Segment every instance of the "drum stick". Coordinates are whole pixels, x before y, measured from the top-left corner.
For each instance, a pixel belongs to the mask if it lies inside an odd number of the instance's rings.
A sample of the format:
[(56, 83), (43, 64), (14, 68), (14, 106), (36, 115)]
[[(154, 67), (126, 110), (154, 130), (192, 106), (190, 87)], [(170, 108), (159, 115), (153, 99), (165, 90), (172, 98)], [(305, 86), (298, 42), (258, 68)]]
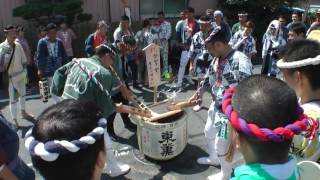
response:
[(168, 110), (172, 111), (180, 109), (187, 108), (192, 106), (196, 106), (194, 105), (198, 104), (198, 101), (182, 101), (184, 102), (175, 103), (177, 104), (172, 104), (167, 107)]

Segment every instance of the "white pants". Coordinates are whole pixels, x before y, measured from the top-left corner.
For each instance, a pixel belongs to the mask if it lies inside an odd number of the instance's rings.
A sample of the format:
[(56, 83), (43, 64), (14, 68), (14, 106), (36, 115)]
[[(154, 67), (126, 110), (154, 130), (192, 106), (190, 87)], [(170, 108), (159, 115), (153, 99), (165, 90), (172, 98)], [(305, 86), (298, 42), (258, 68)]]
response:
[(25, 110), (25, 105), (26, 87), (26, 78), (24, 73), (21, 74), (11, 78), (9, 78), (9, 86), (8, 90), (9, 92), (10, 106), (10, 110), (12, 119), (16, 119), (17, 121), (17, 102), (16, 98), (17, 92), (19, 95), (19, 99), (21, 111)]
[(188, 57), (188, 51), (184, 50), (185, 51), (182, 51), (180, 59), (180, 64), (178, 74), (177, 85), (180, 86), (182, 85), (182, 81), (185, 73), (185, 69), (188, 63), (189, 58)]
[(205, 137), (207, 138), (208, 142), (209, 143), (213, 143), (215, 144), (210, 144), (215, 148), (210, 148), (209, 149), (209, 153), (210, 157), (218, 157), (221, 166), (221, 170), (223, 174), (224, 178), (222, 179), (229, 179), (231, 175), (234, 162), (239, 159), (239, 154), (235, 148), (235, 151), (233, 157), (233, 161), (231, 162), (226, 161), (226, 156), (228, 152), (231, 142), (231, 137), (229, 132), (227, 138), (219, 137), (217, 133), (217, 129), (215, 126), (215, 122), (216, 118), (219, 118), (217, 114), (217, 110), (214, 105), (214, 103), (211, 103), (208, 113), (208, 117), (206, 123), (204, 131)]

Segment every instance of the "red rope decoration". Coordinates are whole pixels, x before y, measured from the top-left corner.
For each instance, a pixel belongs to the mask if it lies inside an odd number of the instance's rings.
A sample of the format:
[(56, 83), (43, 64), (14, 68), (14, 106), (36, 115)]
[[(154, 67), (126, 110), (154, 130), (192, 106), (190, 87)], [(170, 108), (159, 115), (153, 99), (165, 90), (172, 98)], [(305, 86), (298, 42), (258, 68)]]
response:
[(299, 111), (299, 115), (298, 119), (292, 124), (290, 124), (284, 127), (278, 127), (273, 130), (266, 128), (261, 128), (254, 124), (248, 124), (243, 118), (239, 117), (238, 113), (234, 111), (231, 103), (232, 97), (236, 90), (234, 87), (230, 88), (225, 92), (222, 104), (222, 109), (223, 113), (225, 113), (232, 125), (235, 129), (244, 133), (250, 136), (254, 136), (263, 141), (268, 141), (281, 142), (285, 140), (291, 140), (294, 136), (299, 134), (305, 131), (308, 133), (304, 134), (311, 139), (313, 139), (316, 131), (318, 127), (318, 122), (313, 119), (308, 117), (303, 113), (303, 110), (300, 106), (298, 110)]

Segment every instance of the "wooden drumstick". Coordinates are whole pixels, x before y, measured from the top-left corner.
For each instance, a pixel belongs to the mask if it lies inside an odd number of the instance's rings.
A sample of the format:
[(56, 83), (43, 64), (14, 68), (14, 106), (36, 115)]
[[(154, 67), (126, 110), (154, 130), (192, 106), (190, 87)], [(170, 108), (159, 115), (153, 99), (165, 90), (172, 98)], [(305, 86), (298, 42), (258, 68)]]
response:
[(200, 102), (197, 100), (195, 101), (185, 101), (174, 104), (169, 105), (167, 108), (168, 110), (172, 111), (181, 109), (191, 107), (196, 105)]
[(173, 115), (181, 112), (183, 110), (179, 109), (177, 110), (175, 110), (167, 112), (160, 114), (155, 114), (150, 118), (147, 120), (150, 122), (154, 122), (159, 120)]

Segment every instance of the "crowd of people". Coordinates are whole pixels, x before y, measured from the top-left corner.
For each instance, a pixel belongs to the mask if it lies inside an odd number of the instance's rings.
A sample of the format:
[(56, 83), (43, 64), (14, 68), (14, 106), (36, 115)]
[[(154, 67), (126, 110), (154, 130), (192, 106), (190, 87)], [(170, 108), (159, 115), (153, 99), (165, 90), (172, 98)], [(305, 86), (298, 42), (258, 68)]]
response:
[[(176, 23), (174, 32), (170, 22), (166, 20), (164, 12), (160, 11), (157, 19), (146, 19), (142, 21), (142, 29), (135, 34), (130, 26), (130, 17), (123, 15), (118, 26), (113, 34), (113, 42), (106, 37), (110, 26), (104, 21), (98, 21), (95, 31), (84, 40), (86, 57), (76, 59), (72, 43), (77, 37), (64, 21), (60, 25), (60, 30), (55, 23), (50, 23), (45, 27), (39, 27), (39, 39), (34, 57), (24, 36), (25, 27), (8, 25), (4, 30), (6, 40), (0, 44), (0, 72), (8, 73), (11, 118), (15, 126), (0, 115), (0, 179), (35, 179), (34, 173), (18, 156), (19, 146), (15, 129), (20, 127), (17, 116), (17, 96), (19, 100), (22, 117), (33, 123), (33, 128), (26, 135), (25, 145), (30, 153), (33, 165), (45, 179), (100, 179), (103, 171), (112, 177), (127, 173), (130, 169), (129, 165), (118, 162), (114, 156), (111, 143), (118, 140), (113, 124), (116, 114), (120, 113), (126, 129), (136, 132), (136, 126), (129, 117), (132, 93), (131, 88), (138, 89), (148, 85), (146, 57), (142, 50), (153, 42), (160, 47), (161, 65), (161, 79), (167, 82), (174, 74), (176, 78), (171, 91), (180, 92), (184, 89), (183, 80), (196, 88), (196, 92), (188, 101), (201, 102), (192, 108), (195, 112), (201, 110), (203, 94), (208, 91), (212, 97), (204, 132), (208, 148), (209, 157), (199, 157), (197, 163), (204, 165), (221, 166), (221, 171), (207, 179), (303, 179), (296, 162), (305, 160), (317, 162), (320, 157), (319, 129), (320, 111), (320, 39), (315, 38), (320, 29), (320, 10), (317, 11), (317, 20), (308, 28), (301, 20), (301, 15), (295, 11), (292, 15), (292, 21), (286, 27), (286, 19), (282, 16), (271, 22), (262, 38), (262, 64), (261, 75), (253, 75), (252, 59), (257, 56), (256, 39), (253, 35), (255, 26), (246, 12), (239, 12), (239, 22), (230, 27), (224, 19), (223, 11), (208, 9), (198, 20), (194, 16), (194, 9), (190, 7), (180, 13), (180, 20)], [(50, 88), (50, 95), (56, 104), (46, 109), (37, 119), (26, 111), (26, 89), (36, 86), (38, 81), (47, 81)], [(179, 65), (175, 72), (169, 60), (169, 48), (173, 31), (176, 35), (177, 48), (173, 51), (180, 54)], [(244, 165), (236, 166), (239, 159), (244, 159)], [(305, 40), (308, 35), (312, 39)]]

